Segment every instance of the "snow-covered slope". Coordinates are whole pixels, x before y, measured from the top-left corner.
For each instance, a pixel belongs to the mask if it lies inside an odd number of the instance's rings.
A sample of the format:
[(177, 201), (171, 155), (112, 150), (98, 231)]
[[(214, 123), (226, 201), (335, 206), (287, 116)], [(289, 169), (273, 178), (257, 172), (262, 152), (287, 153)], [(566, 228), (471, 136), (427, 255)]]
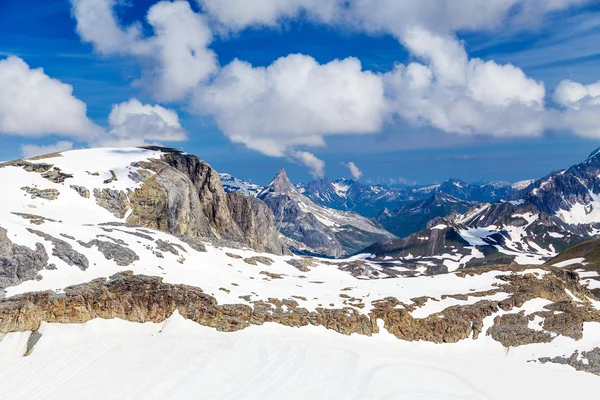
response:
[[(542, 346), (505, 350), (501, 345), (492, 341), (440, 345), (412, 344), (399, 341), (385, 332), (370, 338), (340, 335), (316, 327), (290, 328), (271, 324), (225, 335), (197, 325), (175, 315), (166, 322), (139, 324), (117, 320), (94, 320), (82, 325), (45, 324), (41, 329), (42, 337), (29, 357), (22, 357), (29, 333), (10, 333), (0, 344), (0, 384), (6, 397), (14, 400), (33, 399), (43, 392), (45, 399), (190, 399), (339, 399), (344, 398), (367, 399), (545, 399), (587, 398), (596, 391), (600, 378), (576, 372), (565, 366), (532, 364), (526, 361), (545, 353)], [(576, 348), (574, 340), (549, 351), (557, 354), (568, 347)]]
[[(174, 234), (151, 218), (138, 218), (135, 225), (131, 216), (158, 216), (151, 213), (164, 206), (160, 192), (183, 194), (153, 183), (169, 169), (156, 168), (164, 153), (157, 149), (103, 149), (66, 152), (51, 158), (14, 162), (0, 166), (0, 180), (3, 184), (0, 212), (0, 273), (4, 298), (0, 302), (0, 393), (7, 398), (163, 398), (205, 397), (239, 399), (329, 397), (380, 398), (422, 396), (429, 398), (481, 398), (490, 395), (515, 398), (533, 393), (552, 399), (565, 393), (555, 376), (570, 381), (568, 394), (585, 393), (600, 378), (575, 372), (573, 368), (598, 374), (600, 303), (575, 274), (552, 266), (521, 266), (480, 268), (430, 276), (426, 263), (416, 266), (398, 259), (371, 260), (368, 254), (340, 260), (271, 254), (250, 249), (249, 244), (220, 238), (229, 226), (211, 222), (212, 233), (205, 235)], [(186, 200), (218, 206), (213, 193), (188, 190)], [(273, 183), (274, 193), (291, 190), (285, 180)], [(501, 373), (513, 384), (491, 389)], [(322, 214), (334, 226), (351, 222)], [(140, 193), (145, 193), (143, 209), (132, 207)], [(126, 201), (110, 195), (122, 191), (130, 199)], [(445, 232), (441, 223), (428, 229), (432, 232)], [(167, 196), (168, 202), (186, 203)]]

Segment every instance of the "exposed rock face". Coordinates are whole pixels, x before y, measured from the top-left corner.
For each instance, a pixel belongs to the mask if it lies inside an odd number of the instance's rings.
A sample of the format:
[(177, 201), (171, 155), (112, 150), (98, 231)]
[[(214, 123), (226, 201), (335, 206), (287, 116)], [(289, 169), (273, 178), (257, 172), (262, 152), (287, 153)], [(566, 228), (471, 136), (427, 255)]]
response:
[(580, 351), (575, 351), (570, 357), (561, 357), (561, 356), (552, 358), (546, 357), (539, 359), (540, 362), (544, 363), (548, 362), (571, 366), (577, 370), (599, 375), (600, 375), (600, 348), (595, 348), (591, 350), (579, 352)]
[(90, 197), (90, 191), (86, 188), (82, 186), (75, 185), (71, 185), (70, 188), (76, 191), (81, 197), (88, 198)]
[(282, 169), (269, 185), (258, 194), (258, 198), (262, 200), (269, 206), (275, 217), (275, 223), (279, 231), (288, 238), (301, 243), (307, 247), (306, 252), (334, 257), (338, 257), (353, 253), (377, 241), (394, 237), (394, 236), (380, 227), (373, 221), (357, 214), (330, 209), (319, 206), (302, 194), (294, 187), (283, 169)]
[[(345, 293), (339, 294), (349, 306), (339, 309), (316, 308), (313, 312), (301, 307), (296, 300), (271, 298), (244, 304), (218, 304), (215, 298), (195, 287), (167, 284), (160, 278), (120, 273), (108, 280), (98, 279), (88, 283), (66, 288), (64, 293), (42, 292), (20, 295), (0, 302), (0, 333), (38, 329), (40, 322), (81, 323), (94, 318), (118, 318), (138, 322), (161, 322), (177, 310), (185, 317), (203, 325), (223, 331), (233, 331), (270, 321), (290, 326), (318, 325), (345, 334), (356, 333), (370, 335), (379, 331), (377, 321), (381, 320), (388, 331), (400, 339), (413, 341), (424, 340), (439, 343), (450, 343), (487, 333), (508, 347), (549, 340), (545, 325), (533, 336), (524, 325), (523, 315), (514, 313), (496, 319), (492, 328), (487, 332), (482, 332), (484, 318), (502, 311), (508, 312), (534, 298), (543, 298), (556, 303), (531, 315), (555, 315), (554, 309), (564, 310), (558, 315), (564, 323), (558, 334), (577, 328), (583, 322), (600, 322), (600, 312), (591, 306), (587, 298), (592, 294), (578, 284), (577, 275), (556, 269), (546, 269), (545, 276), (523, 273), (502, 276), (506, 283), (491, 291), (465, 294), (469, 296), (482, 296), (501, 291), (508, 293), (508, 298), (501, 301), (481, 300), (473, 304), (451, 307), (423, 318), (414, 318), (410, 313), (430, 300), (426, 298), (409, 306), (392, 297), (371, 301), (373, 307), (370, 313), (362, 314), (355, 308), (362, 308), (364, 299), (355, 299)], [(282, 275), (264, 272), (266, 279), (282, 279)], [(570, 290), (581, 302), (573, 303), (566, 290)], [(490, 270), (482, 269), (472, 273), (482, 273)]]
[(14, 212), (10, 213), (21, 217), (25, 219), (29, 220), (30, 223), (36, 225), (41, 225), (45, 223), (46, 222), (56, 222), (58, 221), (52, 219), (43, 217), (38, 215), (32, 214)]
[(239, 192), (235, 192), (227, 194), (227, 203), (233, 219), (238, 225), (242, 231), (245, 237), (245, 242), (251, 247), (262, 252), (267, 252), (275, 254), (291, 254), (284, 243), (280, 239), (279, 233), (275, 227), (273, 214), (269, 208), (264, 202), (253, 197), (246, 196)]
[(73, 175), (65, 173), (62, 172), (59, 168), (55, 167), (42, 174), (42, 178), (43, 177), (55, 183), (63, 183), (66, 179), (74, 177), (73, 176)]
[(49, 170), (54, 166), (52, 164), (42, 163), (33, 163), (23, 160), (16, 160), (0, 163), (0, 168), (12, 166), (15, 167), (20, 167), (29, 172), (43, 173)]
[(129, 208), (129, 202), (127, 194), (125, 192), (106, 188), (101, 190), (99, 189), (94, 189), (94, 195), (97, 204), (112, 213), (115, 217), (119, 218), (123, 218), (126, 214)]
[(85, 270), (90, 266), (87, 257), (73, 249), (71, 245), (65, 241), (54, 237), (50, 235), (40, 231), (28, 228), (28, 231), (52, 243), (53, 247), (52, 254), (71, 266), (76, 265), (80, 270)]
[(197, 157), (185, 154), (177, 153), (169, 153), (162, 156), (163, 161), (180, 172), (192, 182), (195, 193), (201, 207), (201, 211), (209, 222), (212, 229), (222, 238), (227, 240), (244, 241), (244, 234), (234, 221), (229, 211), (227, 204), (227, 195), (223, 189), (219, 175), (210, 166), (210, 165)]
[(236, 194), (228, 197), (221, 184), (219, 176), (207, 163), (192, 155), (172, 151), (164, 154), (161, 159), (148, 162), (135, 163), (143, 184), (130, 195), (131, 214), (127, 218), (127, 223), (170, 232), (175, 235), (191, 238), (216, 238), (243, 243), (257, 250), (286, 255), (287, 251), (279, 239), (269, 210), (262, 202)]
[(550, 333), (545, 331), (535, 330), (528, 327), (529, 319), (522, 314), (506, 314), (495, 318), (494, 325), (488, 332), (494, 340), (501, 342), (506, 347), (512, 347), (524, 344), (537, 343), (546, 343), (551, 341), (552, 337)]
[(34, 250), (27, 247), (15, 244), (8, 238), (6, 229), (0, 227), (0, 297), (3, 288), (10, 286), (16, 285), (24, 281), (34, 279), (38, 276), (38, 272), (45, 268), (48, 263), (48, 256), (43, 245), (37, 242)]
[(95, 239), (87, 243), (80, 241), (78, 242), (83, 246), (89, 248), (93, 246), (97, 246), (98, 250), (102, 253), (107, 260), (114, 260), (118, 266), (126, 266), (130, 265), (135, 261), (139, 260), (139, 256), (132, 250), (120, 244)]
[(31, 199), (40, 198), (48, 200), (56, 200), (60, 194), (58, 190), (54, 189), (41, 189), (30, 187), (22, 187), (21, 189), (27, 193), (31, 195)]

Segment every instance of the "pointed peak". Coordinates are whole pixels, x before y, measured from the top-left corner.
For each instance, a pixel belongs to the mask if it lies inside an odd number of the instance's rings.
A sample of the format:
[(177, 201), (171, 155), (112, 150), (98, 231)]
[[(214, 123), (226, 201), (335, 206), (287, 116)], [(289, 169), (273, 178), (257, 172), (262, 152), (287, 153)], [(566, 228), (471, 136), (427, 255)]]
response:
[(275, 192), (280, 193), (289, 193), (297, 190), (296, 189), (290, 180), (284, 168), (281, 168), (280, 170), (271, 182), (265, 189), (265, 191)]

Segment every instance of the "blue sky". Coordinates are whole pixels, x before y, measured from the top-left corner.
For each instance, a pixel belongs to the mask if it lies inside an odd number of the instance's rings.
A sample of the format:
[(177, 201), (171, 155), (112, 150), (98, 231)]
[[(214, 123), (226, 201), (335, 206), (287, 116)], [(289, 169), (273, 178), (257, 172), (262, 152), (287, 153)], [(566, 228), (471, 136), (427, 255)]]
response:
[[(199, 112), (182, 99), (158, 99), (147, 86), (136, 84), (144, 70), (144, 65), (129, 53), (100, 53), (97, 43), (81, 40), (69, 0), (23, 2), (12, 0), (2, 0), (0, 4), (0, 60), (12, 55), (20, 57), (31, 69), (42, 67), (46, 75), (73, 87), (73, 96), (85, 103), (89, 119), (104, 129), (109, 125), (108, 116), (113, 106), (135, 97), (145, 104), (157, 104), (177, 112), (180, 125), (187, 133), (187, 140), (174, 142), (159, 141), (195, 154), (211, 163), (216, 169), (262, 184), (266, 183), (283, 166), (295, 182), (309, 180), (311, 170), (292, 154), (307, 151), (325, 163), (325, 175), (330, 178), (351, 175), (344, 163), (353, 162), (363, 171), (362, 180), (385, 183), (391, 180), (403, 180), (423, 184), (455, 177), (468, 181), (497, 180), (515, 181), (540, 176), (582, 160), (595, 148), (600, 146), (600, 134), (574, 134), (561, 126), (545, 128), (540, 135), (519, 135), (457, 134), (426, 123), (417, 124), (399, 117), (368, 134), (339, 133), (323, 136), (326, 146), (286, 145), (283, 156), (274, 157), (240, 143), (235, 143), (210, 113)], [(522, 26), (487, 29), (456, 30), (451, 32), (463, 45), (469, 57), (505, 64), (510, 63), (522, 70), (527, 77), (544, 84), (546, 100), (550, 98), (556, 86), (566, 78), (589, 86), (600, 79), (600, 4), (591, 2), (550, 12), (540, 19)], [(363, 69), (382, 74), (393, 70), (395, 63), (407, 64), (420, 59), (416, 52), (406, 48), (395, 34), (381, 29), (377, 32), (342, 24), (322, 23), (301, 13), (291, 18), (283, 18), (276, 24), (257, 24), (224, 32), (217, 24), (210, 25), (216, 37), (207, 47), (217, 55), (221, 68), (236, 59), (247, 61), (254, 67), (267, 67), (279, 58), (297, 53), (312, 56), (321, 66), (336, 59), (359, 58)], [(49, 145), (62, 140), (72, 141), (75, 147), (85, 147), (90, 143), (78, 137), (50, 132), (23, 135), (12, 132), (1, 135), (0, 159), (20, 158), (22, 144)], [(115, 10), (122, 26), (144, 21), (146, 13), (155, 1), (131, 1)], [(153, 36), (152, 27), (144, 22), (143, 35)], [(192, 8), (196, 14), (208, 12), (192, 1)]]

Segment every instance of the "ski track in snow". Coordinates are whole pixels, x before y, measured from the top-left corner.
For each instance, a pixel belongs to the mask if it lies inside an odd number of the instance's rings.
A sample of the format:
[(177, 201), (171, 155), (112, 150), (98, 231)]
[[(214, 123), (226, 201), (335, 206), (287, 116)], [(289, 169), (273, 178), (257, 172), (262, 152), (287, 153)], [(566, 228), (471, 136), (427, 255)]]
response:
[(440, 345), (399, 341), (385, 331), (373, 337), (343, 336), (319, 327), (292, 328), (269, 324), (227, 334), (197, 325), (176, 314), (161, 324), (148, 323), (140, 324), (118, 320), (93, 320), (85, 324), (44, 324), (41, 328), (42, 337), (29, 357), (22, 357), (28, 336), (28, 332), (8, 334), (0, 343), (0, 390), (6, 399), (191, 399), (430, 399), (498, 400), (505, 399), (562, 399), (588, 395), (597, 391), (600, 378), (558, 365), (525, 363), (527, 359), (544, 354), (534, 345), (511, 349), (508, 355), (500, 344), (489, 339)]

